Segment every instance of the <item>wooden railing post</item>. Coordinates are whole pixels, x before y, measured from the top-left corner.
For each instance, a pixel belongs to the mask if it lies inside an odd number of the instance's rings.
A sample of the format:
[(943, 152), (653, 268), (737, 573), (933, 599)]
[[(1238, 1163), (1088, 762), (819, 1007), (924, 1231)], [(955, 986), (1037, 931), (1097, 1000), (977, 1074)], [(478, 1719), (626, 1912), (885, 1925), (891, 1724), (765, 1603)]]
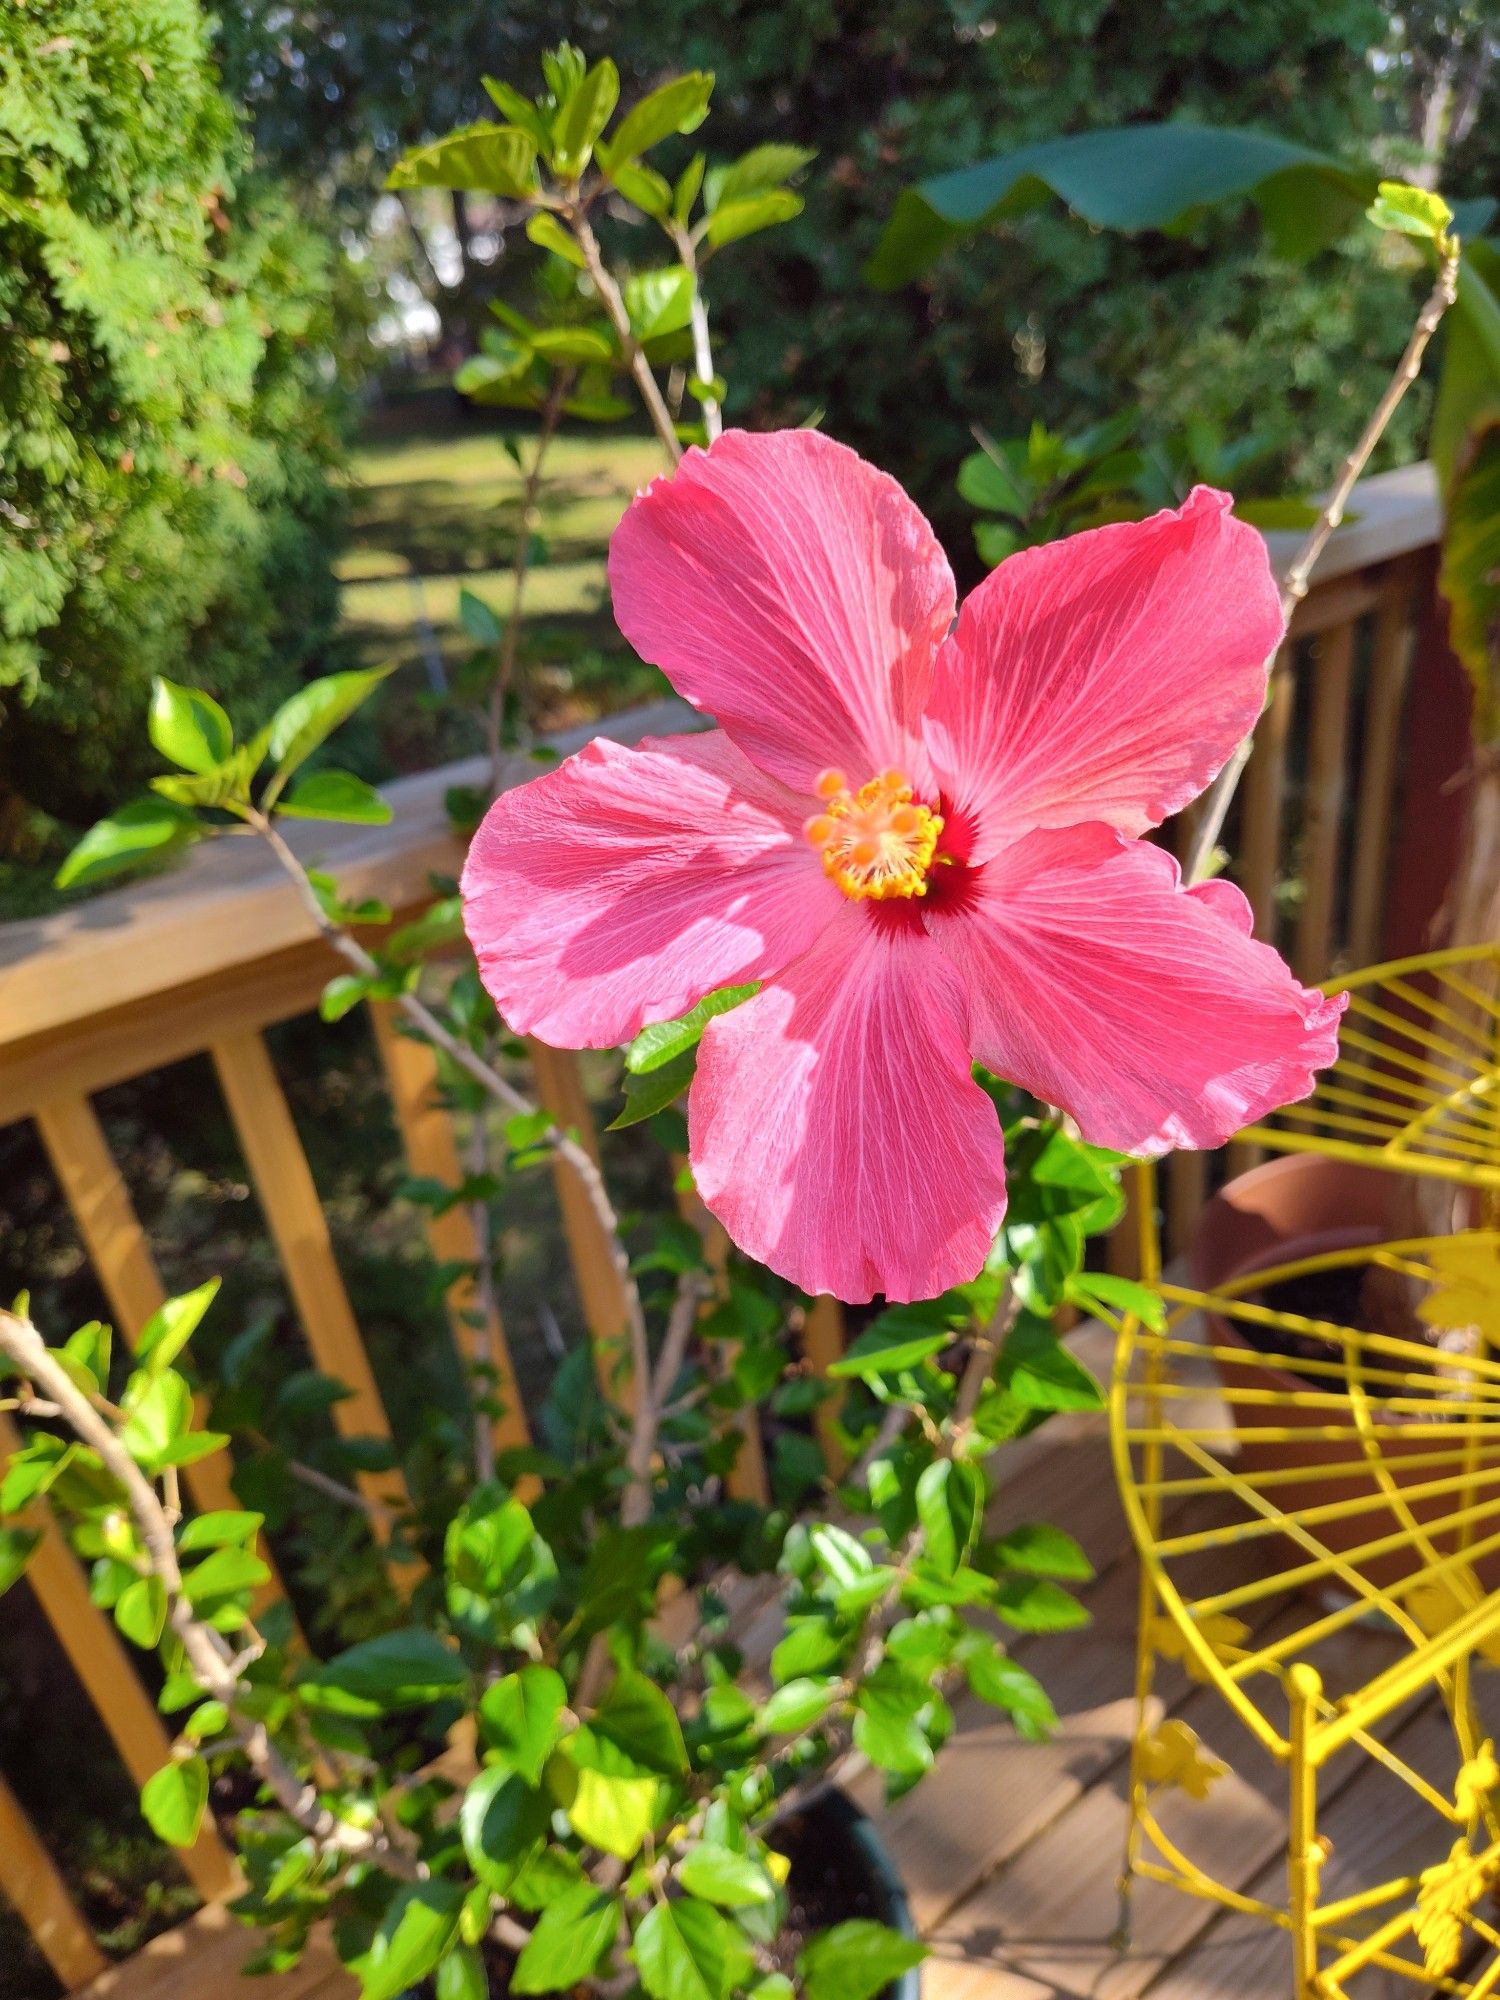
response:
[[(455, 1188), (464, 1179), (451, 1119), (438, 1098), (438, 1067), (429, 1044), (400, 1032), (391, 1003), (371, 1003), (370, 1015), (407, 1160), (413, 1174)], [(504, 1405), (493, 1426), (497, 1450), (529, 1443), (530, 1432), (498, 1308), (491, 1310), (486, 1327), (475, 1325), (482, 1308), (474, 1279), (464, 1274), (448, 1288), (447, 1306), (455, 1344), (470, 1364), (481, 1363), (493, 1369), (495, 1393)], [(431, 1251), (439, 1264), (474, 1262), (481, 1251), (468, 1209), (461, 1203), (440, 1214), (426, 1213), (426, 1228)]]
[(107, 1964), (85, 1919), (73, 1901), (62, 1878), (16, 1798), (0, 1776), (0, 1890), (17, 1912), (63, 1986), (70, 1991), (100, 1974)]
[(1310, 985), (1328, 976), (1332, 947), (1332, 933), (1346, 783), (1345, 771), (1355, 632), (1353, 623), (1340, 623), (1319, 638), (1313, 673), (1313, 703), (1308, 748), (1303, 850), (1304, 892), (1296, 929), (1295, 966), (1299, 978)]
[[(317, 1367), (351, 1392), (332, 1407), (333, 1422), (346, 1437), (392, 1438), (388, 1419), (334, 1256), (327, 1223), (291, 1114), (262, 1037), (252, 1032), (219, 1041), (210, 1052), (292, 1296)], [(409, 1503), (403, 1477), (395, 1470), (356, 1474), (358, 1487), (372, 1504), (371, 1525), (380, 1541), (389, 1539), (385, 1509), (403, 1510)], [(413, 1565), (403, 1564), (394, 1571), (398, 1583), (410, 1585)]]

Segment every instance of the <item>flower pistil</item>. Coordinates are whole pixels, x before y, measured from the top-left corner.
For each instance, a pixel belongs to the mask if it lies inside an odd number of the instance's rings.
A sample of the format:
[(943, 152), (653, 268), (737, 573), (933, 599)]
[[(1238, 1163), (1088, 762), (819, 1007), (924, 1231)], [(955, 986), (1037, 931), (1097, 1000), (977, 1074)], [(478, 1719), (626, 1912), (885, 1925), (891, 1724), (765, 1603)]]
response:
[(943, 822), (942, 816), (913, 800), (913, 788), (903, 772), (889, 768), (853, 792), (842, 770), (827, 769), (818, 777), (815, 788), (824, 808), (805, 823), (806, 838), (821, 852), (824, 871), (850, 899), (887, 900), (925, 895)]

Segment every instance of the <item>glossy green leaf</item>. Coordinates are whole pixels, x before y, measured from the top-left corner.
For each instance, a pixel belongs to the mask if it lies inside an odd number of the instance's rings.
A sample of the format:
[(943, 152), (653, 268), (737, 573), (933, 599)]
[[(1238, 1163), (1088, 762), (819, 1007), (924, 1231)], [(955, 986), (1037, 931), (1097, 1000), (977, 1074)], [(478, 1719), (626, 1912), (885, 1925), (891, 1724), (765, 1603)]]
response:
[(191, 1291), (164, 1301), (142, 1329), (135, 1348), (136, 1359), (153, 1373), (170, 1366), (196, 1330), (219, 1291), (221, 1281), (215, 1276)]
[(526, 228), (527, 238), (540, 247), (559, 257), (576, 269), (584, 269), (586, 262), (584, 254), (577, 241), (549, 211), (539, 211), (529, 219)]
[(127, 1386), (123, 1405), (126, 1415), (119, 1434), (122, 1444), (145, 1470), (155, 1473), (169, 1464), (182, 1462), (174, 1454), (174, 1447), (190, 1428), (193, 1416), (192, 1394), (186, 1381), (173, 1370), (138, 1371)]
[(358, 824), (387, 824), (392, 818), (392, 807), (372, 786), (354, 774), (338, 769), (321, 769), (305, 776), (280, 800), (278, 811), (283, 816)]
[(727, 168), (716, 182), (714, 192), (714, 208), (722, 208), (781, 188), (782, 184), (816, 159), (816, 151), (783, 142), (767, 142), (752, 148)]
[(531, 134), (515, 126), (479, 121), (407, 152), (391, 170), (385, 185), (393, 191), (428, 187), (490, 193), (515, 199), (534, 191), (536, 142)]
[(336, 1714), (364, 1719), (410, 1709), (465, 1694), (469, 1675), (460, 1656), (431, 1630), (410, 1626), (355, 1644), (319, 1667), (300, 1684), (303, 1698), (311, 1705)]
[(842, 1685), (838, 1676), (796, 1676), (775, 1690), (762, 1705), (758, 1717), (759, 1726), (769, 1735), (796, 1734), (809, 1727), (824, 1715), (839, 1695)]
[(1089, 1614), (1077, 1599), (1055, 1582), (1045, 1578), (1013, 1577), (1001, 1583), (994, 1597), (995, 1608), (1004, 1621), (1015, 1629), (1026, 1632), (1049, 1632), (1076, 1629), (1090, 1623)]
[(696, 1043), (644, 1074), (626, 1073), (624, 1080), (624, 1103), (607, 1129), (620, 1130), (641, 1122), (674, 1104), (690, 1085), (696, 1070)]
[(652, 1681), (632, 1668), (622, 1668), (586, 1725), (570, 1739), (570, 1757), (577, 1766), (637, 1776), (652, 1775), (672, 1777), (688, 1770), (688, 1758), (680, 1723), (669, 1697)]
[(549, 1901), (518, 1960), (511, 1977), (511, 1992), (520, 1995), (566, 1991), (591, 1975), (610, 1950), (619, 1929), (619, 1908), (612, 1894), (583, 1881), (561, 1892)]
[(693, 273), (679, 264), (633, 274), (624, 281), (622, 291), (632, 328), (638, 340), (646, 342), (689, 326), (695, 289)]
[(193, 811), (160, 796), (134, 800), (94, 825), (72, 849), (56, 873), (54, 885), (60, 889), (92, 886), (150, 860), (165, 858), (192, 843), (201, 831)]
[(1092, 1312), (1106, 1311), (1132, 1315), (1153, 1331), (1161, 1332), (1165, 1325), (1165, 1303), (1158, 1291), (1132, 1280), (1107, 1272), (1081, 1271), (1071, 1277), (1065, 1286), (1066, 1297)]
[(552, 165), (560, 180), (575, 180), (588, 164), (594, 145), (611, 117), (618, 100), (620, 84), (617, 66), (607, 56), (593, 65), (563, 103), (552, 127)]
[(774, 1903), (776, 1891), (775, 1885), (764, 1865), (751, 1854), (740, 1852), (720, 1843), (703, 1841), (690, 1849), (677, 1866), (678, 1879), (689, 1894), (720, 1907), (737, 1908)]
[(745, 199), (717, 205), (708, 220), (708, 241), (718, 248), (768, 228), (790, 221), (800, 214), (804, 205), (802, 197), (788, 190), (777, 189)]
[(1089, 1411), (1103, 1408), (1104, 1395), (1096, 1379), (1067, 1349), (1050, 1323), (1023, 1312), (1007, 1336), (996, 1369), (996, 1380), (1016, 1401), (1029, 1408), (1050, 1411)]
[(607, 148), (600, 148), (600, 166), (618, 183), (616, 169), (623, 163), (631, 162), (669, 136), (689, 133), (701, 124), (707, 112), (714, 82), (713, 74), (695, 70), (673, 78), (645, 96), (625, 114), (610, 137)]
[(1368, 210), (1369, 220), (1379, 228), (1433, 241), (1446, 237), (1453, 223), (1453, 212), (1448, 203), (1434, 191), (1393, 180), (1384, 180), (1379, 183), (1375, 200)]
[(300, 689), (283, 703), (271, 720), (266, 751), (276, 769), (277, 779), (285, 781), (380, 685), (395, 668), (383, 667), (365, 670), (352, 670), (321, 678)]
[(971, 1634), (960, 1655), (970, 1688), (977, 1697), (1009, 1714), (1019, 1735), (1026, 1741), (1044, 1741), (1054, 1733), (1058, 1720), (1054, 1705), (1035, 1675), (1006, 1655), (998, 1645), (977, 1632)]
[(724, 2000), (750, 1976), (754, 1962), (749, 1943), (735, 1926), (706, 1903), (689, 1897), (655, 1904), (636, 1928), (631, 1950), (644, 1990), (652, 2000)]
[(24, 1572), (41, 1538), (40, 1531), (7, 1526), (0, 1528), (0, 1595), (10, 1588)]
[(127, 1586), (114, 1605), (115, 1621), (122, 1634), (134, 1644), (149, 1651), (157, 1645), (165, 1628), (167, 1605), (165, 1585), (155, 1574), (138, 1578)]
[(568, 1697), (563, 1677), (545, 1665), (529, 1664), (487, 1687), (478, 1707), (478, 1724), (483, 1745), (506, 1767), (520, 1774), (529, 1784), (536, 1785), (557, 1740), (560, 1717)]
[(190, 1848), (197, 1839), (208, 1800), (209, 1780), (207, 1765), (199, 1755), (167, 1764), (148, 1779), (141, 1792), (141, 1811), (154, 1832), (169, 1845), (179, 1848)]
[(798, 1970), (806, 2000), (873, 2000), (878, 1993), (927, 1957), (927, 1946), (871, 1919), (852, 1919), (816, 1936), (799, 1955)]
[(467, 1787), (459, 1814), (460, 1834), (467, 1859), (480, 1881), (497, 1893), (506, 1895), (521, 1868), (540, 1846), (546, 1835), (550, 1813), (547, 1799), (514, 1771), (498, 1765), (484, 1768)]
[(226, 1509), (212, 1511), (195, 1517), (183, 1524), (176, 1536), (179, 1555), (223, 1546), (253, 1543), (265, 1521), (262, 1514), (246, 1509)]
[(686, 1014), (671, 1021), (654, 1024), (642, 1029), (625, 1049), (626, 1070), (634, 1075), (644, 1075), (660, 1068), (696, 1045), (710, 1020), (739, 1006), (759, 992), (759, 984), (753, 983), (726, 987), (708, 995)]
[(1074, 1581), (1087, 1581), (1094, 1575), (1093, 1567), (1075, 1538), (1062, 1529), (1047, 1523), (1022, 1523), (987, 1545), (991, 1559), (1007, 1568), (1035, 1576), (1049, 1576)]
[(948, 1347), (954, 1338), (948, 1315), (933, 1303), (888, 1308), (866, 1327), (827, 1371), (835, 1379), (870, 1379), (900, 1373)]
[(433, 1971), (456, 1940), (464, 1891), (461, 1885), (439, 1879), (401, 1885), (385, 1914), (361, 1966), (361, 2000), (396, 2000)]
[(582, 1841), (624, 1860), (633, 1860), (656, 1823), (661, 1805), (662, 1784), (657, 1778), (628, 1776), (587, 1767), (577, 1772), (577, 1785), (565, 1809), (573, 1829)]
[(221, 704), (205, 693), (158, 676), (154, 681), (148, 716), (148, 732), (153, 746), (170, 761), (191, 773), (211, 772), (229, 757), (234, 747), (232, 726)]
[(435, 2000), (490, 2000), (489, 1979), (482, 1956), (472, 1944), (465, 1942), (455, 1946), (437, 1967), (434, 1983)]
[(952, 1576), (964, 1561), (976, 1541), (983, 1516), (985, 1489), (982, 1472), (970, 1462), (941, 1458), (926, 1467), (918, 1480), (916, 1491), (917, 1514), (925, 1536), (925, 1558), (944, 1576)]

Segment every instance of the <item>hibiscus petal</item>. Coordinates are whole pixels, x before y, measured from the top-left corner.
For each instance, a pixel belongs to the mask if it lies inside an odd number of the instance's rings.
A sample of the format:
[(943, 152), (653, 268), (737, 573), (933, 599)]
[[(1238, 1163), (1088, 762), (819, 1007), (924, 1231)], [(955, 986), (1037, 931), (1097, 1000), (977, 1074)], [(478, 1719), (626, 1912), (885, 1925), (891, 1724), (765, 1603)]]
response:
[(919, 724), (938, 646), (953, 620), (956, 586), (928, 523), (895, 481), (845, 447), (814, 431), (726, 432), (706, 451), (688, 450), (678, 468), (637, 496), (612, 537), (608, 564), (615, 614), (621, 630), (642, 658), (660, 666), (685, 699), (710, 712), (756, 764), (805, 793), (823, 768), (842, 768), (857, 785), (893, 764), (920, 783), (927, 774)]
[(1262, 538), (1231, 515), (1231, 496), (1200, 486), (1182, 507), (1139, 523), (1110, 525), (1009, 557), (968, 598), (938, 662), (927, 721), (928, 749), (945, 797), (972, 819), (977, 860), (1030, 829), (1100, 822), (1134, 835), (1157, 823), (1201, 792), (1255, 723), (1263, 704), (1269, 660), (1282, 637), (1283, 621)]
[(553, 770), (496, 800), (472, 844), (462, 877), (465, 923), (487, 988), (510, 1027), (564, 1047), (616, 1045), (648, 1023), (676, 1017), (716, 987), (760, 978), (803, 952), (845, 904), (800, 831), (805, 805), (747, 761), (720, 731), (699, 736), (645, 741), (631, 750), (600, 738)]
[(848, 904), (814, 947), (749, 1003), (712, 1022), (704, 1036), (689, 1102), (690, 1156), (699, 1193), (740, 1248), (808, 1291), (862, 1303), (878, 1292), (898, 1302), (929, 1298), (978, 1274), (1005, 1209), (1003, 1146), (993, 1103), (972, 1080), (963, 989), (952, 967), (910, 918)]
[(982, 1063), (1074, 1116), (1086, 1140), (1134, 1154), (1214, 1147), (1267, 1111), (1306, 1095), (1337, 1052), (1337, 1024), (1346, 1002), (1301, 987), (1273, 949), (1249, 936), (1248, 906), (1233, 885), (1215, 883), (1184, 891), (1173, 857), (1148, 843), (1123, 840), (1105, 827), (1034, 833), (969, 878), (969, 894), (929, 913), (931, 933), (964, 975), (969, 994), (973, 1048)]

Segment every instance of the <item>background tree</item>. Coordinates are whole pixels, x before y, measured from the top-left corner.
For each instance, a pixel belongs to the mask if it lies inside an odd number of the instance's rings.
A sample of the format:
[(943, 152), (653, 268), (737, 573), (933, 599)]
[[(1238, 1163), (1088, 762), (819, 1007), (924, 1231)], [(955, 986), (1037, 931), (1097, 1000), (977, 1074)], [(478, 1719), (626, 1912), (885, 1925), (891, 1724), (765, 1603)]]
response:
[(230, 702), (290, 685), (327, 647), (337, 606), (329, 559), (338, 510), (329, 477), (341, 450), (325, 359), (332, 329), (333, 255), (278, 188), (252, 170), (234, 112), (220, 92), (196, 0), (48, 0), (9, 12), (0, 34), (0, 658), (0, 854), (22, 855), (47, 839), (47, 813), (81, 818), (129, 781), (150, 676), (190, 660), (193, 679)]

